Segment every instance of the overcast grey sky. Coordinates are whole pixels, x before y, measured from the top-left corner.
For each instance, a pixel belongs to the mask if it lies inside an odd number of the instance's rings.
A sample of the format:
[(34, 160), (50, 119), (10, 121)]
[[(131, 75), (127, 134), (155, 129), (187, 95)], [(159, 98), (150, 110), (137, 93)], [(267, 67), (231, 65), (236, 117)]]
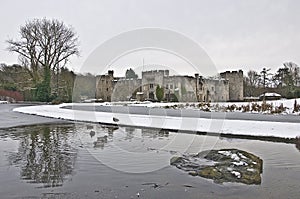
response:
[[(148, 27), (166, 28), (181, 33), (195, 41), (204, 49), (215, 64), (218, 71), (242, 69), (247, 70), (251, 69), (260, 70), (264, 67), (269, 67), (274, 71), (286, 61), (292, 61), (300, 65), (300, 1), (296, 0), (216, 0), (202, 1), (198, 0), (192, 1), (158, 0), (120, 0), (116, 1), (112, 0), (83, 0), (79, 1), (69, 0), (2, 0), (0, 16), (1, 25), (0, 38), (0, 63), (17, 63), (17, 55), (7, 52), (5, 40), (12, 38), (18, 38), (18, 28), (28, 20), (35, 18), (55, 18), (63, 21), (74, 28), (79, 37), (81, 54), (80, 58), (73, 58), (68, 66), (72, 69), (78, 71), (91, 52), (105, 41), (123, 32), (139, 28)], [(142, 56), (128, 56), (128, 58), (121, 59), (115, 63), (127, 67), (141, 64), (141, 57), (145, 57), (146, 64), (155, 63), (170, 65), (173, 61), (167, 62), (143, 54)], [(166, 56), (157, 56), (164, 60)]]

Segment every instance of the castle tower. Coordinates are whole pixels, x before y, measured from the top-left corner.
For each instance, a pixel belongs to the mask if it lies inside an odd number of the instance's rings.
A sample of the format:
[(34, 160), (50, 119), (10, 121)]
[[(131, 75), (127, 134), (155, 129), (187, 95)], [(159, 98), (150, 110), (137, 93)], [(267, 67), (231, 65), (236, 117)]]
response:
[(220, 74), (221, 78), (223, 78), (229, 81), (229, 101), (243, 101), (244, 96), (243, 95), (244, 88), (243, 87), (243, 71), (241, 70), (237, 71), (231, 71), (233, 72), (228, 71), (221, 73)]
[(113, 92), (113, 86), (114, 75), (113, 77), (114, 71), (109, 69), (108, 74), (102, 75), (97, 76), (96, 79), (96, 92), (95, 96), (97, 99), (101, 99), (105, 101), (111, 101), (111, 97)]

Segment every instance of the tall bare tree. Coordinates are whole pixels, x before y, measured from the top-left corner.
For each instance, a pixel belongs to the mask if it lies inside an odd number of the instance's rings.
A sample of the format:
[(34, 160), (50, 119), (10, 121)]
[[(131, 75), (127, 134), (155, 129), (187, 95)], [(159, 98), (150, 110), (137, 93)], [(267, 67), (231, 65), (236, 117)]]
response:
[(287, 62), (283, 63), (284, 67), (283, 69), (285, 73), (284, 72), (285, 77), (283, 79), (285, 84), (289, 86), (296, 86), (298, 83), (300, 79), (300, 69), (298, 65), (292, 62)]
[(255, 71), (253, 70), (249, 70), (247, 74), (248, 79), (249, 83), (249, 85), (254, 87), (258, 86), (259, 80), (259, 74)]
[[(7, 40), (8, 46), (8, 50), (14, 52), (18, 53), (23, 63), (27, 64), (32, 78), (37, 87), (43, 88), (42, 91), (41, 96), (45, 95), (45, 99), (41, 99), (48, 101), (51, 91), (50, 85), (51, 77), (51, 71), (58, 71), (58, 68), (66, 65), (72, 55), (79, 55), (78, 44), (78, 38), (72, 28), (67, 26), (62, 22), (55, 19), (48, 19), (45, 18), (41, 19), (36, 19), (29, 21), (23, 26), (20, 27), (20, 40), (15, 40), (11, 39)], [(38, 72), (41, 67), (44, 72), (43, 76)]]
[(249, 70), (246, 77), (244, 79), (244, 95), (247, 96), (253, 96), (254, 94), (254, 90), (258, 87), (259, 83), (259, 80), (260, 76), (257, 72), (253, 70)]

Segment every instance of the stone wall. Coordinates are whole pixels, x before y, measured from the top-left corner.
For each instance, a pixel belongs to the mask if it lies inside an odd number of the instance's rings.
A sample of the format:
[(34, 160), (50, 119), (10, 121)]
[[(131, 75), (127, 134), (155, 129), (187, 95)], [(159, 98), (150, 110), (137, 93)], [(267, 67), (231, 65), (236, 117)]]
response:
[(164, 78), (164, 87), (165, 99), (168, 101), (173, 101), (177, 99), (179, 101), (188, 101), (193, 102), (191, 101), (196, 101), (195, 88), (195, 83), (196, 83), (194, 78), (190, 76), (170, 76)]
[(128, 100), (137, 98), (136, 95), (136, 93), (141, 91), (141, 86), (142, 80), (140, 79), (118, 79), (120, 80), (115, 80), (114, 87), (112, 94), (112, 101), (128, 101)]
[(228, 80), (220, 79), (205, 79), (204, 81), (203, 92), (206, 93), (205, 98), (206, 99), (201, 99), (205, 102), (221, 102), (228, 101), (229, 99), (229, 87)]

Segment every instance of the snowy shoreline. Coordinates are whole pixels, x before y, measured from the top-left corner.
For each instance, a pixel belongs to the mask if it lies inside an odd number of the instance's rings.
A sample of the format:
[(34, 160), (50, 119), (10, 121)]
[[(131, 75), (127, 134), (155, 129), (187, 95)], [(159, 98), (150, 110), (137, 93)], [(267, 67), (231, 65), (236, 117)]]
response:
[[(264, 121), (231, 120), (183, 117), (158, 116), (154, 115), (147, 115), (129, 114), (105, 112), (84, 111), (80, 110), (65, 109), (61, 107), (75, 105), (72, 103), (64, 103), (66, 104), (54, 105), (47, 105), (23, 107), (15, 108), (13, 111), (34, 115), (76, 121), (103, 123), (118, 125), (122, 125), (140, 127), (144, 127), (164, 129), (178, 130), (196, 132), (204, 132), (218, 134), (218, 133), (234, 135), (262, 136), (286, 138), (295, 138), (299, 136), (300, 123), (288, 123)], [(112, 119), (117, 118), (117, 122)]]

